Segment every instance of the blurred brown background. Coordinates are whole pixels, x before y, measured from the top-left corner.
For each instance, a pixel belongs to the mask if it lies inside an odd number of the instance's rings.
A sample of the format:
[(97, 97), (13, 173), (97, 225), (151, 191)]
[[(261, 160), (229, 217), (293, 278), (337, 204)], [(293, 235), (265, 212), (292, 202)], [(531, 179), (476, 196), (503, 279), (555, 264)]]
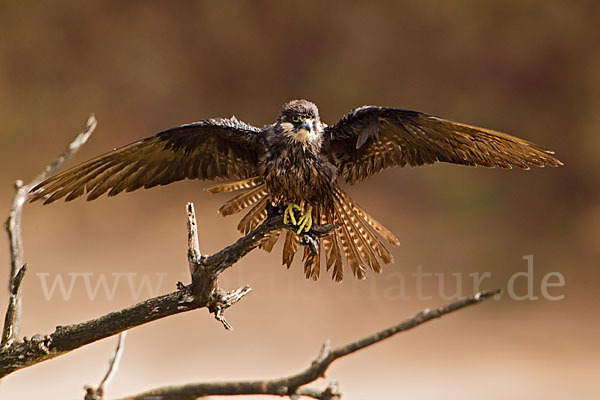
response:
[[(70, 142), (92, 111), (99, 120), (98, 129), (72, 164), (175, 125), (215, 116), (232, 116), (259, 126), (273, 121), (282, 102), (303, 97), (318, 103), (323, 120), (332, 123), (353, 107), (369, 103), (414, 109), (515, 134), (553, 149), (565, 164), (564, 168), (509, 171), (441, 165), (426, 168), (390, 170), (347, 190), (358, 202), (397, 234), (402, 244), (393, 250), (395, 264), (359, 283), (349, 276), (340, 285), (323, 276), (318, 282), (304, 280), (299, 262), (289, 272), (280, 265), (280, 247), (271, 256), (256, 250), (225, 275), (221, 285), (232, 288), (248, 283), (256, 290), (227, 314), (235, 330), (228, 333), (204, 311), (187, 313), (131, 330), (120, 370), (109, 389), (109, 397), (130, 394), (161, 385), (200, 381), (279, 377), (307, 367), (326, 338), (337, 346), (392, 324), (424, 308), (445, 304), (444, 295), (456, 297), (455, 276), (461, 274), (460, 296), (473, 292), (471, 273), (492, 273), (481, 286), (506, 288), (511, 275), (528, 269), (523, 256), (534, 255), (533, 289), (538, 301), (503, 298), (451, 315), (335, 363), (327, 376), (339, 380), (345, 399), (596, 398), (599, 359), (600, 163), (600, 10), (597, 2), (494, 1), (328, 3), (324, 2), (226, 2), (74, 1), (52, 2), (2, 2), (0, 6), (0, 157), (0, 210), (8, 210), (15, 179), (30, 180)], [(161, 294), (173, 290), (176, 280), (186, 279), (185, 202), (196, 202), (203, 251), (212, 253), (237, 239), (237, 217), (222, 219), (215, 211), (228, 196), (210, 196), (201, 190), (205, 182), (183, 182), (166, 187), (87, 202), (27, 205), (24, 212), (25, 257), (30, 267), (24, 286), (23, 335), (51, 332), (56, 325), (78, 322), (134, 303), (151, 295), (145, 286), (136, 297), (127, 279), (137, 287), (147, 278)], [(9, 376), (0, 386), (1, 398), (81, 398), (83, 384), (98, 384), (116, 340), (111, 338)], [(543, 297), (540, 287), (545, 274), (562, 273), (566, 285), (548, 289), (551, 295), (565, 298), (554, 302)], [(73, 285), (71, 296), (44, 296), (43, 285), (58, 277)], [(91, 300), (83, 276), (93, 285), (103, 276), (112, 286), (120, 273), (114, 297), (101, 290)], [(424, 272), (442, 274), (424, 279), (421, 297), (413, 275), (420, 265)], [(5, 288), (9, 259), (5, 245), (0, 248), (7, 269), (0, 276), (0, 288)], [(524, 294), (528, 285), (520, 277), (515, 291)], [(5, 309), (7, 296), (1, 295), (0, 306)], [(404, 294), (399, 286), (403, 276), (406, 284)]]

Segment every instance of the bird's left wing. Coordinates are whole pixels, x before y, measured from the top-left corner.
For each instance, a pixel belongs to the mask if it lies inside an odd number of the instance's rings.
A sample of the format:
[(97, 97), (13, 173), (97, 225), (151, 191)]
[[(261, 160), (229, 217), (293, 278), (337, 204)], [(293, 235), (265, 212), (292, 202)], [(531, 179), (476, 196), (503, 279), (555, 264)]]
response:
[(476, 166), (529, 169), (529, 165), (542, 166), (557, 166), (562, 164), (559, 160), (551, 156), (553, 152), (533, 143), (499, 132), (459, 123), (414, 111), (370, 106), (365, 106), (352, 111), (335, 124), (327, 127), (324, 136), (330, 152), (339, 161), (340, 175), (351, 184), (365, 179), (387, 168), (394, 166), (417, 166), (439, 162)]
[(44, 204), (49, 203), (66, 196), (67, 202), (87, 193), (87, 200), (93, 200), (108, 191), (108, 195), (112, 196), (124, 191), (132, 191), (142, 187), (148, 188), (186, 179), (203, 179), (228, 178), (242, 179), (257, 176), (259, 159), (265, 150), (264, 143), (261, 137), (261, 130), (232, 118), (206, 120), (169, 129), (156, 135), (119, 148), (81, 164), (48, 179), (32, 189), (32, 200), (45, 199)]

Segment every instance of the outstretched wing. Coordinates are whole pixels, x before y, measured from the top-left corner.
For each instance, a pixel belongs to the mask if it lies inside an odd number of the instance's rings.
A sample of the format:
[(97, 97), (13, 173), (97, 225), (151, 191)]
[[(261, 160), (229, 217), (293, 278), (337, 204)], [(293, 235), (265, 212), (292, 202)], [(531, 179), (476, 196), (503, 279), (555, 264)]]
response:
[(339, 162), (340, 174), (349, 183), (360, 181), (392, 166), (417, 166), (439, 162), (476, 166), (529, 169), (529, 165), (542, 166), (557, 166), (562, 164), (559, 160), (551, 156), (553, 152), (535, 144), (503, 133), (451, 121), (414, 111), (370, 106), (365, 106), (352, 111), (335, 124), (326, 128), (325, 135), (331, 153)]
[(43, 182), (32, 189), (33, 194), (32, 201), (44, 198), (46, 204), (66, 196), (67, 202), (87, 193), (87, 200), (93, 200), (108, 191), (108, 196), (113, 196), (123, 191), (132, 191), (142, 187), (148, 188), (186, 179), (204, 179), (227, 178), (244, 179), (257, 175), (258, 161), (265, 149), (261, 135), (261, 130), (232, 118), (206, 120), (169, 129), (151, 137), (130, 144), (78, 165)]

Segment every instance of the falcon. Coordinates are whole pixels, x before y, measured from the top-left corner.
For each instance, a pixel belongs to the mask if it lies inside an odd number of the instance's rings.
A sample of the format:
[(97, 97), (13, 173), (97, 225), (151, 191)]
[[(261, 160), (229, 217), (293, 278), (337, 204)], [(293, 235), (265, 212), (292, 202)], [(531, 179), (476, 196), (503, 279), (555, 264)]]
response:
[[(275, 123), (259, 128), (240, 121), (234, 117), (209, 119), (172, 128), (99, 156), (52, 177), (32, 189), (32, 201), (43, 199), (46, 205), (64, 197), (66, 202), (87, 194), (87, 200), (93, 200), (108, 192), (108, 196), (188, 179), (210, 180), (221, 179), (230, 180), (207, 188), (208, 193), (239, 192), (218, 210), (221, 215), (228, 216), (250, 208), (237, 227), (243, 234), (248, 233), (266, 219), (269, 205), (284, 208), (284, 222), (295, 225), (294, 232), (285, 229), (283, 263), (289, 268), (299, 246), (301, 232), (308, 232), (313, 224), (336, 224), (336, 229), (329, 235), (319, 239), (317, 255), (311, 257), (308, 247), (304, 251), (304, 271), (307, 278), (318, 279), (322, 267), (332, 271), (332, 279), (342, 281), (345, 264), (358, 279), (365, 279), (368, 269), (381, 273), (381, 261), (387, 265), (394, 260), (381, 239), (393, 245), (400, 244), (396, 236), (354, 202), (339, 186), (340, 181), (352, 184), (360, 182), (389, 167), (420, 166), (442, 162), (470, 166), (530, 169), (530, 165), (542, 167), (562, 165), (553, 152), (538, 145), (506, 134), (465, 124), (410, 110), (372, 106), (355, 108), (333, 125), (322, 123), (316, 105), (306, 100), (293, 100), (283, 105)], [(282, 232), (275, 232), (261, 247), (270, 253)]]

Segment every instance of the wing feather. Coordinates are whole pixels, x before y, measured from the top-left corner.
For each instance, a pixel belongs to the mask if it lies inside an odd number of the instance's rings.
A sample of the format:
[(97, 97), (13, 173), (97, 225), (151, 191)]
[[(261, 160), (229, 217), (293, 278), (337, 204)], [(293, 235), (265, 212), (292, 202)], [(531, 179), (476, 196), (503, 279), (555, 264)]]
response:
[(112, 151), (52, 177), (32, 189), (32, 201), (45, 199), (44, 203), (49, 203), (66, 196), (66, 200), (72, 200), (87, 193), (87, 199), (92, 200), (107, 192), (112, 196), (125, 191), (129, 192), (143, 187), (148, 188), (186, 179), (212, 180), (217, 178), (234, 179), (248, 179), (258, 175), (259, 158), (266, 152), (260, 129), (232, 119), (211, 119), (181, 126), (164, 131), (158, 134)]
[(442, 162), (473, 166), (529, 169), (529, 165), (538, 166), (558, 166), (562, 164), (558, 159), (552, 156), (553, 152), (538, 145), (500, 132), (468, 125), (413, 111), (398, 109), (367, 106), (354, 110), (335, 124), (326, 128), (325, 139), (332, 156), (339, 161), (340, 174), (349, 184), (361, 181), (387, 168), (394, 166), (418, 166)]

